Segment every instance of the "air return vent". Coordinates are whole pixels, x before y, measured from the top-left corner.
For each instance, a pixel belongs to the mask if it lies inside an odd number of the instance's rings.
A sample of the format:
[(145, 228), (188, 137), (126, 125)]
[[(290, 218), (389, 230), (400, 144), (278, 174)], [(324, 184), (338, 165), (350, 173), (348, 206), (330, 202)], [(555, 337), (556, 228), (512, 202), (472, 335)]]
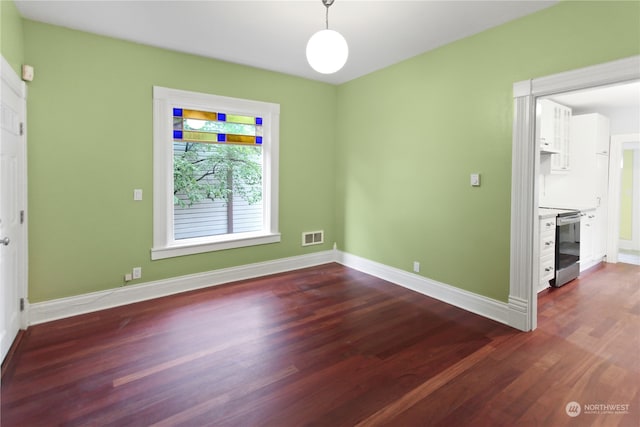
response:
[(320, 244), (324, 243), (324, 233), (322, 229), (318, 231), (306, 232), (302, 233), (302, 246), (306, 246)]

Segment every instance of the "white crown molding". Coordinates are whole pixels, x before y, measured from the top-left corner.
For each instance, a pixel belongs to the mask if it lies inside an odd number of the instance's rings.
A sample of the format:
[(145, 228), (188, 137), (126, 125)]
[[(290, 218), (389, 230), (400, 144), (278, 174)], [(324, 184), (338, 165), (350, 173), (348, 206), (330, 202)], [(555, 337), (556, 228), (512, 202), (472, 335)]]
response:
[[(617, 60), (568, 71), (548, 76), (533, 79), (531, 82), (531, 94), (538, 96), (548, 95), (556, 93), (582, 89), (627, 81), (636, 80), (640, 72), (640, 56), (633, 56)], [(514, 97), (523, 96), (522, 94), (514, 93)]]

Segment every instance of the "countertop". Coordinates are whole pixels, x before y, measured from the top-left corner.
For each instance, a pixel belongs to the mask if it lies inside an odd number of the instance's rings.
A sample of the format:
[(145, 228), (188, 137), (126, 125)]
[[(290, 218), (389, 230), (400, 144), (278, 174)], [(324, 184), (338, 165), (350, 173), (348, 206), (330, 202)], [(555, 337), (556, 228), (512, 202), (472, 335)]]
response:
[(569, 207), (563, 206), (565, 207), (540, 207), (538, 211), (539, 213), (539, 218), (542, 219), (554, 217), (561, 213), (572, 211), (580, 211), (582, 212), (591, 210), (595, 210), (597, 207), (593, 206)]
[(544, 219), (548, 218), (555, 217), (560, 213), (570, 211), (569, 209), (551, 208), (539, 208), (539, 217), (540, 219)]

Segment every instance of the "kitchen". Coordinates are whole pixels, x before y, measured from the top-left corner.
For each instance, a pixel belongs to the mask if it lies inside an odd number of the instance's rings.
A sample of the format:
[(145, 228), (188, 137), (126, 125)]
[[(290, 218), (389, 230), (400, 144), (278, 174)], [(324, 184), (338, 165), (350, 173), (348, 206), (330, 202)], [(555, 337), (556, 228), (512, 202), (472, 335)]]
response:
[(640, 264), (637, 237), (639, 212), (638, 193), (640, 178), (637, 159), (640, 148), (640, 81), (560, 94), (537, 99), (536, 108), (536, 137), (540, 148), (539, 165), (539, 275), (538, 292), (570, 283), (582, 273), (602, 262), (624, 262)]

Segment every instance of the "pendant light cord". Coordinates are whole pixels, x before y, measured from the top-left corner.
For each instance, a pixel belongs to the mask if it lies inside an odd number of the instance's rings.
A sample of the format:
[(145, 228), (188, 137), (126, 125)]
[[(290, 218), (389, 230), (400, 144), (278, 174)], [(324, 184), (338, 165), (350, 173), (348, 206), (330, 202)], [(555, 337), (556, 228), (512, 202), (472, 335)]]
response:
[(326, 27), (327, 31), (329, 29), (328, 22), (329, 7), (333, 4), (335, 0), (322, 0), (322, 2), (326, 8)]
[(329, 7), (327, 4), (326, 9), (326, 29), (328, 30), (329, 26), (328, 28), (328, 19)]

